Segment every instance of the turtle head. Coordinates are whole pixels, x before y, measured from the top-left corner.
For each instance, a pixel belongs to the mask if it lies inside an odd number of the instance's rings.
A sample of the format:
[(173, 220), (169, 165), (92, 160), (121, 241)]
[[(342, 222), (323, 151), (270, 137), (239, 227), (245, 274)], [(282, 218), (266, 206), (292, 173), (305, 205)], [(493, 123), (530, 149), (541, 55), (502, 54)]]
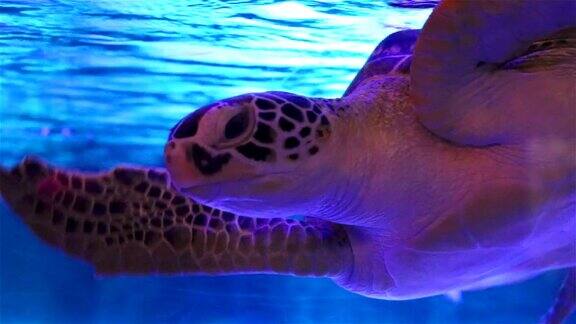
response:
[(219, 101), (196, 110), (184, 118), (173, 128), (165, 148), (165, 159), (174, 187), (196, 200), (229, 211), (254, 214), (260, 212), (262, 216), (283, 213), (301, 213), (308, 200), (313, 200), (314, 194), (324, 189), (316, 186), (319, 182), (314, 179), (328, 159), (324, 149), (330, 140), (330, 122), (327, 116), (329, 100), (314, 99), (283, 92), (266, 92), (254, 94), (247, 94)]

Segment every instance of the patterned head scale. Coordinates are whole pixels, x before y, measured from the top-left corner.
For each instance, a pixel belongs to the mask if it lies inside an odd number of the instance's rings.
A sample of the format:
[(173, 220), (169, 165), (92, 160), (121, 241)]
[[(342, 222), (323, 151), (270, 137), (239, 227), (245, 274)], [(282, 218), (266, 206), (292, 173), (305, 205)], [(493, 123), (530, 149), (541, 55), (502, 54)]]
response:
[(165, 149), (166, 164), (172, 175), (174, 185), (183, 191), (212, 184), (221, 184), (248, 180), (269, 175), (289, 173), (319, 154), (329, 137), (331, 127), (325, 107), (330, 104), (328, 100), (313, 99), (284, 92), (267, 92), (254, 94), (246, 94), (223, 100), (201, 108), (188, 115), (173, 128)]

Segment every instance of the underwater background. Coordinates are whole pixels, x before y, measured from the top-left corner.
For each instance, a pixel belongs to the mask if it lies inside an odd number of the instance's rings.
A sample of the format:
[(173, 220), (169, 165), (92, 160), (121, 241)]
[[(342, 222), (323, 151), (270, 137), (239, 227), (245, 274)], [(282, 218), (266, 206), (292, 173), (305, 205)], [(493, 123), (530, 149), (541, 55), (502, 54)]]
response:
[[(248, 92), (278, 90), (322, 97), (339, 97), (381, 39), (400, 29), (421, 27), (431, 9), (404, 9), (391, 7), (383, 1), (302, 1), (64, 0), (0, 0), (0, 163), (4, 166), (15, 164), (26, 154), (36, 155), (57, 166), (85, 170), (104, 170), (123, 163), (161, 167), (163, 146), (172, 125), (192, 110), (216, 100)], [(536, 323), (552, 303), (563, 276), (563, 271), (552, 272), (519, 284), (463, 293), (460, 299), (441, 296), (412, 301), (394, 302), (366, 298), (343, 290), (329, 280), (263, 275), (211, 277), (205, 276), (170, 276), (98, 277), (88, 265), (43, 243), (0, 201), (0, 323), (42, 322), (49, 323), (117, 323), (121, 322), (220, 323), (284, 322), (289, 323)]]

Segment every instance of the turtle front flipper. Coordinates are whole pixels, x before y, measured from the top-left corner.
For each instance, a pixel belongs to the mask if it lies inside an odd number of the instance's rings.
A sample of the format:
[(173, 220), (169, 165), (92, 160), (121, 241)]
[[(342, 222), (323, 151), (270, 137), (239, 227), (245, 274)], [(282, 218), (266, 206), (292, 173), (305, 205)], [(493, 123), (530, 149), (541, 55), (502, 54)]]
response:
[(299, 275), (337, 277), (348, 272), (352, 261), (351, 250), (347, 235), (341, 227), (330, 223), (315, 224), (280, 218), (258, 219), (236, 215), (201, 205), (181, 195), (170, 187), (168, 174), (164, 170), (128, 167), (120, 167), (103, 174), (83, 174), (55, 169), (35, 159), (28, 158), (11, 170), (0, 169), (0, 192), (3, 198), (34, 232), (45, 241), (93, 264), (98, 272), (104, 274), (129, 273), (198, 273), (221, 274), (244, 273), (275, 273)]
[(526, 0), (503, 1), (497, 0), (473, 1), (445, 0), (436, 8), (424, 26), (416, 46), (411, 72), (411, 88), (416, 110), (422, 123), (435, 134), (456, 143), (481, 146), (495, 144), (513, 144), (526, 142), (535, 137), (544, 138), (571, 138), (575, 136), (576, 102), (576, 2), (572, 0), (556, 0), (552, 1)]

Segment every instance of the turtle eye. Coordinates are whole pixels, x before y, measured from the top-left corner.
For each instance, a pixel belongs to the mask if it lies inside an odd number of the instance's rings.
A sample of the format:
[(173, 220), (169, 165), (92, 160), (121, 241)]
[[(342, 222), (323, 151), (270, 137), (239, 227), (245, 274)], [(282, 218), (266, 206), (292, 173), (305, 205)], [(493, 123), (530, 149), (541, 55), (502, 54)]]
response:
[(237, 107), (237, 106), (230, 109), (225, 108), (221, 110), (222, 116), (231, 116), (227, 119), (224, 119), (218, 128), (221, 135), (216, 148), (229, 148), (240, 144), (249, 138), (254, 127), (254, 120), (250, 108), (246, 106)]
[(243, 134), (247, 129), (249, 125), (249, 116), (248, 111), (244, 110), (231, 118), (227, 123), (225, 127), (224, 133), (224, 137), (228, 140), (232, 140), (237, 138)]

